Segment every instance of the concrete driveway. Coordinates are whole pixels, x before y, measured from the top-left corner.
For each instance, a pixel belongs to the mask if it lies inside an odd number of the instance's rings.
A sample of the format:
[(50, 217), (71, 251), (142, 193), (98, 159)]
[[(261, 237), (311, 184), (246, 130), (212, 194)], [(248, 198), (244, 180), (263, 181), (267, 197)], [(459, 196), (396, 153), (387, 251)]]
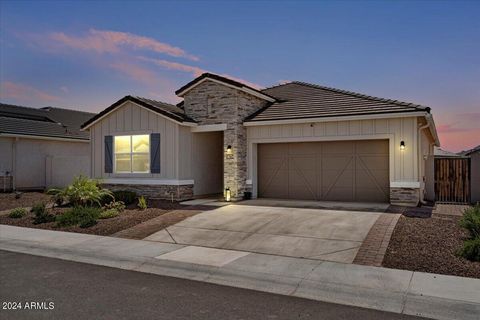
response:
[(340, 211), (316, 209), (302, 209), (239, 205), (229, 205), (217, 209), (201, 213), (149, 236), (146, 240), (245, 251), (276, 255), (351, 263), (354, 259), (362, 242), (381, 213), (369, 212)]

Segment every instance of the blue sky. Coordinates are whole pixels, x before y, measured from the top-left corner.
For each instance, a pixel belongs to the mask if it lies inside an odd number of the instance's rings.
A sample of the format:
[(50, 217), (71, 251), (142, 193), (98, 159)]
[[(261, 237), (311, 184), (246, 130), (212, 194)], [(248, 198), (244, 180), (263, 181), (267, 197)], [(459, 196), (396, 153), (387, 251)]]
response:
[(283, 81), (300, 80), (378, 96), (423, 104), (432, 108), (443, 145), (450, 150), (460, 150), (480, 143), (480, 2), (453, 1), (385, 1), (253, 2), (140, 2), (89, 2), (1, 1), (0, 6), (0, 93), (2, 102), (38, 107), (50, 105), (94, 111), (99, 111), (129, 93), (171, 102), (179, 101), (173, 91), (204, 71), (230, 76), (260, 87), (271, 86)]

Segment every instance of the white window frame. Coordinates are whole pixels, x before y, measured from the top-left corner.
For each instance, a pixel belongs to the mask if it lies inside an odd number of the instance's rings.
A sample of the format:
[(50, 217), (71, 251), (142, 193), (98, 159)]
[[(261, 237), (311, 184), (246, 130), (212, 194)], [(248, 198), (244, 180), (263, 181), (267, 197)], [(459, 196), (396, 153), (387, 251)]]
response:
[[(113, 160), (114, 174), (143, 174), (150, 173), (150, 169), (147, 171), (133, 171), (133, 155), (147, 155), (149, 165), (149, 169), (151, 165), (150, 152), (151, 143), (150, 134), (123, 134), (114, 136), (113, 143)], [(148, 135), (148, 152), (133, 152), (133, 137), (142, 135)], [(117, 171), (116, 162), (117, 154), (124, 155), (130, 155), (130, 171)], [(115, 152), (116, 137), (130, 137), (130, 152), (118, 152), (120, 153)]]

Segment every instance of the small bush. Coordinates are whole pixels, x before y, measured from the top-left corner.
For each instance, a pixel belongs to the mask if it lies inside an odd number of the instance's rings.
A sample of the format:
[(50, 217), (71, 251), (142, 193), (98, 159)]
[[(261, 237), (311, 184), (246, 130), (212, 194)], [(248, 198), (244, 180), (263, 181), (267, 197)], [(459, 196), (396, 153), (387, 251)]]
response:
[(480, 205), (475, 205), (477, 206), (466, 209), (462, 218), (460, 221), (460, 226), (466, 229), (469, 233), (471, 239), (478, 238), (480, 237)]
[(122, 212), (126, 207), (123, 201), (112, 201), (104, 206), (103, 209), (106, 210), (113, 209), (119, 212)]
[(458, 254), (463, 257), (469, 260), (474, 261), (480, 262), (480, 238), (476, 237), (478, 238), (466, 240), (463, 245), (463, 247), (459, 250)]
[(101, 219), (106, 219), (113, 218), (119, 215), (119, 211), (115, 209), (108, 209), (102, 212), (101, 213), (99, 217)]
[(97, 224), (97, 218), (90, 216), (88, 216), (84, 218), (80, 221), (79, 227), (82, 228), (88, 228), (93, 226)]
[(87, 177), (81, 175), (74, 178), (73, 183), (63, 189), (51, 189), (47, 191), (47, 193), (53, 195), (54, 199), (59, 198), (67, 199), (73, 206), (83, 206), (81, 207), (90, 206), (96, 204), (101, 206), (100, 201), (106, 197), (110, 197), (113, 201), (113, 195), (109, 190), (100, 188), (99, 183), (97, 180), (87, 178)]
[(142, 196), (138, 198), (138, 207), (142, 210), (144, 210), (148, 208), (146, 199)]
[(96, 224), (96, 220), (100, 217), (101, 209), (97, 207), (75, 207), (56, 217), (57, 226), (61, 227), (66, 226), (80, 225), (82, 228), (91, 226)]
[(136, 192), (132, 191), (124, 190), (117, 190), (119, 191), (114, 191), (113, 194), (115, 201), (119, 201), (123, 202), (127, 206), (132, 204), (134, 203), (137, 196)]
[(21, 218), (27, 214), (27, 210), (24, 208), (15, 208), (10, 212), (8, 216), (11, 218)]
[(49, 213), (48, 212), (44, 203), (38, 203), (32, 207), (31, 212), (35, 215), (33, 223), (36, 224), (48, 223), (49, 222), (55, 221), (55, 216)]

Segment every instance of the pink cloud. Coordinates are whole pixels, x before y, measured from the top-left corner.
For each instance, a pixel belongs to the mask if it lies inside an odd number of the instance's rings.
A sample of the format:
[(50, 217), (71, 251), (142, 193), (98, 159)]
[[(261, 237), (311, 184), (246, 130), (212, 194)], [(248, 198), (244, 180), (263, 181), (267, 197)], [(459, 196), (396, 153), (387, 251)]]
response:
[(440, 133), (449, 133), (460, 132), (464, 132), (470, 130), (467, 128), (459, 128), (454, 126), (450, 124), (442, 124), (437, 126), (437, 132)]
[(144, 49), (163, 54), (175, 57), (180, 57), (195, 61), (199, 61), (199, 58), (186, 52), (182, 49), (159, 41), (152, 38), (146, 37), (124, 32), (90, 29), (88, 34), (84, 36), (74, 36), (59, 32), (51, 33), (48, 37), (55, 42), (64, 46), (75, 49), (93, 51), (100, 53), (114, 53), (119, 52), (121, 47), (128, 47), (134, 49)]
[(50, 94), (30, 86), (24, 84), (16, 83), (8, 81), (5, 81), (0, 84), (0, 96), (4, 99), (11, 99), (17, 101), (21, 101), (36, 102), (40, 101), (45, 102), (53, 102), (60, 101), (61, 98)]
[(110, 64), (109, 67), (119, 72), (128, 76), (137, 81), (142, 82), (146, 84), (151, 84), (157, 82), (157, 79), (155, 73), (151, 71), (136, 64), (127, 63), (124, 61), (118, 62)]
[[(185, 72), (190, 73), (195, 77), (199, 76), (203, 73), (208, 72), (208, 71), (198, 67), (193, 66), (180, 63), (173, 62), (160, 59), (156, 59), (139, 56), (137, 58), (143, 61), (149, 62), (161, 67), (171, 70), (176, 70)], [(243, 79), (239, 78), (226, 74), (220, 74), (221, 76), (237, 81), (253, 88), (258, 89), (262, 88), (262, 86)]]
[(199, 76), (206, 71), (198, 67), (183, 64), (164, 60), (160, 59), (156, 59), (144, 57), (138, 57), (140, 60), (153, 63), (154, 64), (165, 68), (171, 70), (176, 70), (191, 73), (196, 77)]

